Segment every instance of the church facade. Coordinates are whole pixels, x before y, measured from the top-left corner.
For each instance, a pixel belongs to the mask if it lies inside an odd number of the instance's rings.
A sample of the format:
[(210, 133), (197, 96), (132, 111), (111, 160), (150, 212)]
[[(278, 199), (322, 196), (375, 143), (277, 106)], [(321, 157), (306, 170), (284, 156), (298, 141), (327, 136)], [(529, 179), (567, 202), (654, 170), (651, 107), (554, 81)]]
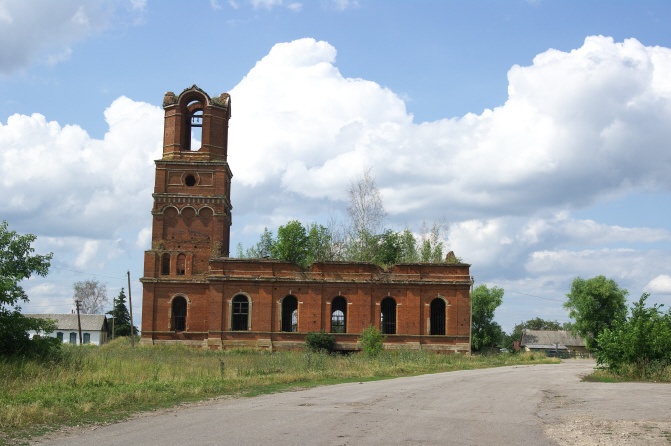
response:
[[(410, 348), (446, 352), (466, 352), (470, 350), (470, 265), (463, 263), (422, 263), (400, 264), (384, 269), (370, 263), (332, 262), (315, 263), (307, 270), (288, 262), (269, 259), (238, 259), (229, 257), (232, 207), (230, 196), (232, 173), (227, 162), (229, 120), (231, 116), (231, 97), (225, 93), (213, 98), (195, 85), (178, 94), (167, 92), (162, 103), (165, 113), (163, 156), (156, 163), (156, 175), (152, 213), (152, 246), (145, 254), (142, 313), (142, 344), (179, 343), (215, 349), (239, 348), (286, 349), (303, 348), (308, 332), (333, 332), (338, 350), (359, 350), (359, 336), (371, 324), (386, 334), (385, 348)], [(200, 147), (191, 147), (194, 133), (200, 135)]]

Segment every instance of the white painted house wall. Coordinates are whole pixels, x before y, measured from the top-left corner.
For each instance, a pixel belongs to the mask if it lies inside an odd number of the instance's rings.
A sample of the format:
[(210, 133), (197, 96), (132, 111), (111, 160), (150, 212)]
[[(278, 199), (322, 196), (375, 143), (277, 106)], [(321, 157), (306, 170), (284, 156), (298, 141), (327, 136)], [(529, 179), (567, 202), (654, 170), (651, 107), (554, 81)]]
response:
[[(40, 336), (46, 336), (61, 339), (63, 343), (79, 344), (79, 342), (77, 314), (27, 314), (24, 316), (35, 318), (50, 319), (56, 322), (57, 329), (48, 334), (39, 333)], [(107, 324), (105, 315), (94, 315), (80, 314), (82, 330), (82, 340), (84, 344), (102, 345), (108, 341)], [(28, 333), (31, 340), (37, 333), (31, 329)]]

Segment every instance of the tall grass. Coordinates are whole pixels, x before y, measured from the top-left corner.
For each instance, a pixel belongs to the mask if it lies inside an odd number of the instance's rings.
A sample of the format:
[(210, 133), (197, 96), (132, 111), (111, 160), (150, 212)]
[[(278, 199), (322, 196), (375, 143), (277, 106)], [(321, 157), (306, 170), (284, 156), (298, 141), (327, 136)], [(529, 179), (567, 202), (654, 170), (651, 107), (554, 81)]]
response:
[(662, 382), (671, 383), (671, 366), (664, 363), (656, 362), (651, 362), (647, 363), (642, 363), (626, 364), (622, 365), (616, 369), (603, 368), (595, 371), (585, 377), (585, 380), (599, 382), (627, 382), (634, 381), (657, 382)]
[(288, 387), (307, 386), (356, 380), (364, 380), (456, 370), (554, 361), (525, 355), (503, 355), (473, 358), (460, 355), (441, 355), (419, 351), (386, 351), (374, 359), (362, 354), (338, 355), (307, 351), (293, 352), (271, 352), (238, 350), (219, 352), (179, 346), (156, 346), (131, 348), (128, 340), (120, 339), (100, 347), (81, 347), (65, 345), (61, 357), (48, 360), (0, 360), (0, 443), (14, 441), (18, 438), (62, 426), (118, 420), (134, 412), (170, 406), (180, 403), (227, 395), (250, 395), (281, 390)]

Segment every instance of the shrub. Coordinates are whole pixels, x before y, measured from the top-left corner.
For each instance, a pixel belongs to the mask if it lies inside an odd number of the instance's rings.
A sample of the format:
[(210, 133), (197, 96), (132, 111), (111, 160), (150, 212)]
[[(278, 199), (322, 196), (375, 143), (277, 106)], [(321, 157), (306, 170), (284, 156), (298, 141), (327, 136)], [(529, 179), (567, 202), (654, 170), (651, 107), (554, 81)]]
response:
[(62, 343), (58, 339), (45, 336), (37, 335), (31, 340), (28, 334), (29, 330), (36, 331), (39, 333), (51, 333), (55, 328), (55, 324), (50, 320), (27, 317), (17, 311), (11, 311), (4, 309), (0, 309), (0, 357), (9, 357), (38, 358), (49, 360), (59, 355)]
[(633, 304), (630, 317), (623, 321), (618, 321), (613, 328), (604, 330), (598, 337), (599, 349), (595, 352), (598, 365), (607, 365), (609, 370), (618, 373), (627, 370), (637, 370), (638, 377), (644, 379), (650, 373), (654, 374), (656, 370), (662, 370), (671, 365), (671, 312), (663, 313), (661, 309), (662, 305), (655, 304), (651, 308), (644, 305), (649, 294), (644, 293), (637, 303)]
[(319, 332), (309, 332), (306, 337), (306, 343), (309, 349), (316, 352), (325, 352), (332, 353), (335, 347), (335, 339), (332, 334), (326, 333), (323, 330)]
[(385, 337), (377, 328), (371, 325), (364, 330), (360, 338), (360, 341), (362, 349), (368, 357), (375, 357), (379, 355), (383, 349), (383, 345)]

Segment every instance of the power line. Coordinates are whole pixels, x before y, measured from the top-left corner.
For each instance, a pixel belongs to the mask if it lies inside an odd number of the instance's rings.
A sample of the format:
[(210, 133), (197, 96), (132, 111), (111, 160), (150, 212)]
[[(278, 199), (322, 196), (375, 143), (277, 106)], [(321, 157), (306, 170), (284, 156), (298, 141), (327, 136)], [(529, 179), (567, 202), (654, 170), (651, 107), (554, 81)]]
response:
[(101, 277), (105, 278), (121, 280), (125, 279), (125, 277), (114, 276), (110, 276), (96, 273), (91, 273), (63, 268), (58, 267), (54, 266), (51, 266), (50, 269), (54, 269), (62, 271), (72, 272), (73, 273), (87, 275), (95, 277)]
[(524, 295), (545, 300), (560, 302), (564, 302), (564, 300), (555, 299), (537, 295), (527, 293), (514, 290), (506, 289), (505, 290), (506, 293), (510, 292)]

